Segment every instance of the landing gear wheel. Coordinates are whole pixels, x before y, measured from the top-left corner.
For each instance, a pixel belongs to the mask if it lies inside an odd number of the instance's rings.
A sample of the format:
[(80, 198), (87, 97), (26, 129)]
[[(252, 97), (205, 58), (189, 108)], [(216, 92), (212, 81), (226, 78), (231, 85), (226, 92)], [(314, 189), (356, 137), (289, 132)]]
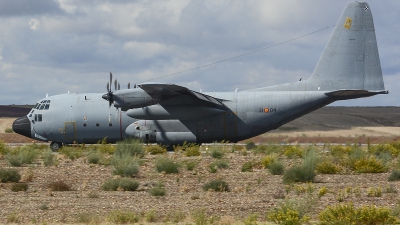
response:
[(58, 142), (51, 142), (50, 147), (50, 148), (53, 152), (57, 152), (62, 146), (62, 143)]

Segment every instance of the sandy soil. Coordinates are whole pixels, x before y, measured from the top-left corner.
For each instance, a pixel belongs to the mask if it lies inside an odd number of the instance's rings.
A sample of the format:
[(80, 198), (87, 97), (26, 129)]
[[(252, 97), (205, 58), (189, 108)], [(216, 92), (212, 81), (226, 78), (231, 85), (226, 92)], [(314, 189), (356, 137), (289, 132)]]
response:
[(336, 130), (324, 131), (313, 131), (285, 132), (281, 131), (271, 132), (264, 134), (265, 135), (273, 137), (278, 136), (297, 137), (301, 136), (318, 137), (354, 137), (367, 136), (371, 137), (382, 136), (400, 136), (400, 127), (354, 127), (350, 129), (341, 130), (343, 129)]
[(10, 128), (12, 128), (12, 125), (13, 121), (17, 118), (12, 118), (0, 117), (0, 133), (5, 133), (5, 129)]

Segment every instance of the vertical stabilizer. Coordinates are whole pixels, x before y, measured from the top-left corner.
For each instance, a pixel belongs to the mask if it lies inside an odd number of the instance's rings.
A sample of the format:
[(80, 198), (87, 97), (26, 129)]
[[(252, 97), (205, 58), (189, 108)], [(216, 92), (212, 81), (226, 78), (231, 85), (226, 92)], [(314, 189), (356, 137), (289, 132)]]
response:
[(349, 90), (362, 90), (381, 91), (385, 89), (384, 86), (373, 20), (371, 10), (368, 4), (364, 2), (349, 2), (346, 6), (312, 75), (308, 80), (307, 85), (307, 90), (319, 90), (323, 91), (340, 90), (348, 89)]

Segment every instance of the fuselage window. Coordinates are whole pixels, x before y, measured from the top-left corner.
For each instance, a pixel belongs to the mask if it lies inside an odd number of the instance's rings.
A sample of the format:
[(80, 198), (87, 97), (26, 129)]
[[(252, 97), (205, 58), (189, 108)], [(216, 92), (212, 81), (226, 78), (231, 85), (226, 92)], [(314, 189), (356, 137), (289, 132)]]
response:
[(38, 121), (42, 121), (42, 114), (38, 114)]
[(109, 123), (110, 128), (112, 125), (112, 123)]
[(37, 121), (38, 117), (37, 119), (37, 114), (35, 114), (35, 119), (33, 120)]
[(84, 122), (83, 127), (86, 127), (88, 125), (85, 123)]
[(99, 123), (96, 123), (96, 126), (99, 127)]

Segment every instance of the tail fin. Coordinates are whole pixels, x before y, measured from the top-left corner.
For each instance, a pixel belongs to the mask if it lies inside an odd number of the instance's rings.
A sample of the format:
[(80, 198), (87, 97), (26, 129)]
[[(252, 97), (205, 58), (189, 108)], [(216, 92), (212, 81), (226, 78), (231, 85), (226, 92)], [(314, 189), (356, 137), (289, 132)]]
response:
[(307, 89), (326, 91), (341, 90), (357, 90), (380, 91), (385, 90), (383, 80), (375, 32), (371, 10), (368, 4), (364, 2), (349, 2), (346, 6), (320, 59), (312, 75), (308, 80), (307, 85)]

